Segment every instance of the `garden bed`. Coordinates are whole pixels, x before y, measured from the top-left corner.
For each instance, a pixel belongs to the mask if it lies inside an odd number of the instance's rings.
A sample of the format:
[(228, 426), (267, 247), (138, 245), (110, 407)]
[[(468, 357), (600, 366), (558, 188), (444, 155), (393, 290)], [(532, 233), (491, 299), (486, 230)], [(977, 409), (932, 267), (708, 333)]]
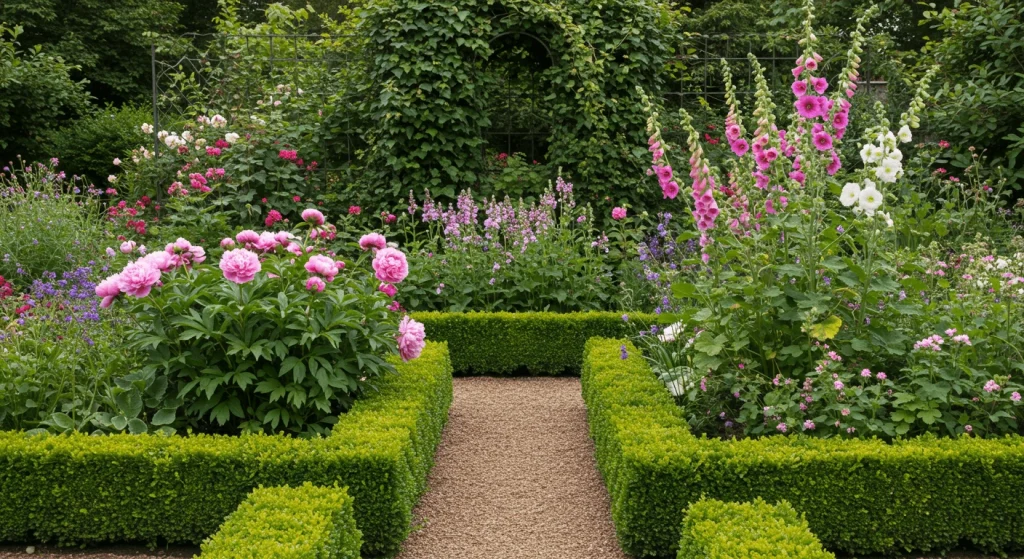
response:
[(385, 377), (378, 391), (358, 401), (349, 412), (341, 416), (330, 437), (308, 440), (280, 436), (250, 435), (236, 437), (200, 435), (187, 437), (154, 435), (70, 436), (33, 436), (12, 432), (0, 433), (0, 542), (56, 542), (63, 545), (138, 542), (145, 543), (197, 544), (210, 535), (254, 488), (306, 483), (346, 486), (354, 501), (356, 524), (363, 534), (363, 555), (382, 555), (396, 552), (410, 529), (412, 507), (423, 492), (451, 400), (451, 364), (445, 344), (429, 343), (420, 358), (408, 363), (396, 362), (398, 374)]
[(1024, 441), (1020, 437), (939, 439), (926, 437), (890, 444), (877, 440), (839, 440), (787, 435), (734, 441), (699, 439), (692, 435), (680, 409), (632, 345), (625, 343), (628, 357), (622, 360), (623, 340), (595, 339), (588, 341), (582, 374), (583, 390), (599, 466), (612, 497), (612, 512), (621, 545), (635, 556), (669, 556), (676, 550), (680, 536), (679, 512), (702, 496), (727, 501), (749, 501), (759, 497), (769, 502), (788, 501), (806, 517), (813, 532), (829, 549), (856, 554), (893, 553), (903, 550), (947, 550), (966, 543), (987, 550), (1012, 550), (1024, 547), (1024, 504), (1019, 497), (1024, 481)]

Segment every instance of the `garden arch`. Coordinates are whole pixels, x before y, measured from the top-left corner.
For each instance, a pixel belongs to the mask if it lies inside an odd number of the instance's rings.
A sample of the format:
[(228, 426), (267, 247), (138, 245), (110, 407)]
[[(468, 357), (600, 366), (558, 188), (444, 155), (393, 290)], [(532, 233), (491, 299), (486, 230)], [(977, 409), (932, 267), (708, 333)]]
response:
[[(459, 190), (480, 183), (485, 135), (494, 125), (495, 109), (488, 107), (487, 82), (482, 62), (501, 55), (505, 41), (521, 38), (518, 48), (530, 49), (535, 42), (543, 45), (552, 66), (543, 70), (542, 113), (551, 117), (546, 149), (548, 162), (561, 167), (575, 181), (580, 195), (606, 193), (612, 186), (635, 185), (645, 163), (645, 117), (636, 90), (637, 84), (649, 91), (659, 89), (658, 73), (669, 52), (667, 20), (654, 0), (577, 0), (562, 2), (535, 0), (442, 0), (427, 2), (379, 2), (371, 6), (364, 22), (372, 53), (371, 75), (378, 90), (370, 103), (373, 119), (368, 135), (367, 195), (394, 200), (427, 187), (437, 196), (453, 198)], [(642, 195), (633, 187), (622, 191), (623, 200)], [(532, 54), (525, 61), (533, 65), (540, 58)]]

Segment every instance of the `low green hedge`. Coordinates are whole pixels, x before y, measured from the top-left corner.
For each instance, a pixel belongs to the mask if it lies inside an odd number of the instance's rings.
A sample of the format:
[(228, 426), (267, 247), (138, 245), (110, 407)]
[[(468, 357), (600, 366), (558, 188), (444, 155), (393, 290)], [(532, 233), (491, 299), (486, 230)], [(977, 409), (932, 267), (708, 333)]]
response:
[(758, 498), (753, 503), (725, 503), (721, 501), (703, 499), (690, 505), (684, 517), (677, 559), (737, 559), (755, 557), (762, 559), (835, 559), (834, 555), (822, 549), (821, 543), (811, 532), (806, 521), (785, 501), (773, 506)]
[(632, 335), (636, 324), (651, 324), (664, 321), (653, 315), (634, 314), (629, 316), (630, 323), (624, 320), (622, 313), (604, 312), (569, 313), (565, 314), (544, 312), (510, 313), (485, 313), (481, 312), (457, 313), (424, 312), (412, 314), (414, 318), (424, 324), (428, 339), (448, 342), (456, 374), (471, 374), (500, 375), (520, 373), (537, 374), (579, 374), (585, 342), (592, 337), (620, 337)]
[(926, 437), (890, 444), (877, 440), (820, 439), (801, 436), (780, 436), (734, 441), (699, 439), (691, 434), (679, 408), (634, 347), (627, 343), (628, 359), (621, 360), (622, 340), (594, 339), (588, 342), (581, 377), (598, 464), (611, 496), (613, 517), (622, 548), (635, 556), (672, 556), (680, 539), (679, 514), (702, 496), (733, 502), (750, 501), (759, 497), (771, 502), (785, 500), (805, 514), (812, 530), (828, 548), (860, 554), (887, 553), (903, 550), (946, 550), (964, 541), (990, 551), (1024, 548), (1024, 441), (1020, 436), (991, 440), (974, 438), (942, 439)]
[(307, 482), (299, 487), (260, 488), (253, 491), (225, 521), (217, 532), (202, 544), (202, 559), (359, 559), (362, 539), (353, 514), (353, 500), (344, 488), (315, 487)]
[(378, 391), (358, 401), (349, 412), (341, 416), (330, 437), (308, 440), (266, 435), (169, 437), (156, 435), (68, 436), (33, 436), (11, 432), (0, 433), (0, 541), (17, 542), (35, 541), (80, 544), (104, 542), (198, 543), (211, 534), (256, 486), (296, 486), (308, 481), (321, 486), (345, 485), (354, 500), (355, 519), (363, 535), (365, 556), (395, 553), (411, 528), (412, 508), (423, 491), (452, 397), (451, 366), (446, 345), (431, 342), (418, 360), (397, 364), (399, 374), (386, 377)]

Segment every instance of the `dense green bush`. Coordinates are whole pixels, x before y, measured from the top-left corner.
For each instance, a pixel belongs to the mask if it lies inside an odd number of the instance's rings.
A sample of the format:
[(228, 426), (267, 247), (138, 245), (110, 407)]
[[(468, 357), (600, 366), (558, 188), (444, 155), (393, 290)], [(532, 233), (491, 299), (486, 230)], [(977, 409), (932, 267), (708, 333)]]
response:
[(272, 557), (280, 559), (359, 559), (362, 539), (353, 516), (353, 501), (345, 488), (315, 487), (308, 482), (299, 487), (260, 488), (253, 491), (225, 521), (217, 532), (202, 544), (202, 557), (206, 559), (237, 559), (245, 557)]
[(61, 128), (48, 133), (45, 141), (47, 153), (61, 161), (62, 167), (67, 174), (82, 176), (97, 185), (106, 185), (107, 177), (119, 172), (119, 167), (113, 163), (116, 158), (128, 158), (127, 154), (141, 145), (151, 148), (151, 139), (139, 134), (139, 126), (152, 120), (152, 108), (143, 106), (126, 105), (120, 108), (110, 107), (64, 124)]
[[(586, 341), (592, 337), (621, 337), (632, 330), (621, 314), (606, 312), (573, 313), (567, 314), (536, 312), (512, 313), (447, 313), (425, 312), (412, 314), (413, 318), (423, 323), (429, 340), (448, 342), (454, 369), (458, 374), (505, 374), (526, 372), (533, 374), (576, 374), (580, 371)], [(650, 315), (631, 315), (628, 320), (639, 320), (654, 323), (657, 317)]]
[(773, 506), (758, 498), (753, 503), (726, 503), (715, 500), (702, 499), (690, 505), (684, 517), (678, 559), (732, 559), (744, 557), (755, 557), (762, 559), (834, 559), (834, 555), (823, 550), (819, 541), (810, 531), (805, 520), (785, 501)]
[(5, 17), (3, 5), (0, 5), (0, 163), (9, 161), (19, 154), (31, 159), (38, 155), (43, 134), (54, 126), (55, 122), (62, 118), (72, 117), (85, 111), (89, 101), (83, 82), (75, 80), (72, 76), (76, 67), (50, 50), (28, 47), (23, 43), (21, 26), (8, 28), (5, 22), (19, 20)]
[(444, 344), (428, 344), (421, 357), (408, 363), (396, 363), (398, 374), (386, 376), (379, 390), (358, 401), (349, 412), (341, 416), (331, 436), (312, 440), (267, 435), (211, 436), (114, 435), (100, 438), (79, 434), (64, 436), (31, 436), (14, 432), (0, 432), (0, 541), (21, 542), (37, 540), (74, 544), (107, 542), (198, 543), (215, 532), (225, 517), (257, 486), (297, 485), (307, 481), (320, 486), (346, 485), (354, 501), (355, 519), (364, 539), (363, 554), (371, 556), (395, 553), (410, 529), (413, 507), (423, 491), (452, 397), (450, 360)]
[(1024, 548), (1024, 526), (1015, 520), (1024, 514), (1024, 505), (1018, 497), (1024, 478), (1024, 440), (1018, 437), (938, 439), (928, 436), (888, 444), (879, 440), (845, 440), (784, 436), (739, 440), (694, 438), (681, 411), (632, 345), (621, 340), (593, 339), (588, 342), (581, 376), (598, 466), (610, 491), (613, 517), (622, 548), (639, 557), (674, 554), (680, 539), (679, 512), (703, 496), (726, 501), (749, 501), (759, 497), (770, 502), (785, 500), (806, 515), (809, 526), (828, 548), (858, 554), (886, 553), (901, 550), (945, 550), (964, 542), (988, 550)]

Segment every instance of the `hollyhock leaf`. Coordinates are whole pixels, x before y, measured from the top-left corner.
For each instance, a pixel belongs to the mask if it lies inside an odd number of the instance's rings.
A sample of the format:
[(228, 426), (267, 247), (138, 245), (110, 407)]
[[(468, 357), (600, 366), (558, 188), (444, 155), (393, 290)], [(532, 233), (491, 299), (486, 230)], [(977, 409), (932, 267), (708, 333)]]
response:
[(839, 317), (832, 315), (827, 318), (823, 321), (810, 327), (808, 334), (813, 338), (822, 341), (834, 338), (838, 333), (842, 325), (842, 321)]

